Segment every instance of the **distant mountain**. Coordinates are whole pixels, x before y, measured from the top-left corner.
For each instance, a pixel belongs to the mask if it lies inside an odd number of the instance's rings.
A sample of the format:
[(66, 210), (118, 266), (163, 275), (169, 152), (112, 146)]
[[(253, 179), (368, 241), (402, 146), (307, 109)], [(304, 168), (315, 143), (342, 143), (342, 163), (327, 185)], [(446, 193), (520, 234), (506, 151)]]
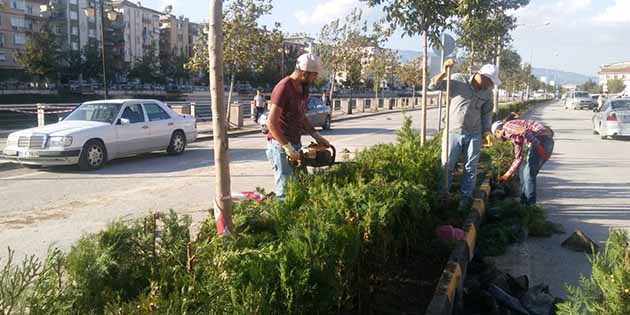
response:
[(403, 65), (410, 62), (414, 59), (422, 56), (422, 53), (417, 51), (407, 50), (397, 50), (398, 53), (400, 57), (400, 61)]
[(590, 76), (576, 73), (563, 71), (559, 70), (540, 68), (533, 68), (532, 72), (536, 77), (540, 78), (544, 77), (549, 81), (555, 80), (562, 85), (569, 84), (573, 84), (578, 85), (583, 83), (589, 80), (594, 80), (592, 81), (598, 82), (598, 78), (594, 76)]

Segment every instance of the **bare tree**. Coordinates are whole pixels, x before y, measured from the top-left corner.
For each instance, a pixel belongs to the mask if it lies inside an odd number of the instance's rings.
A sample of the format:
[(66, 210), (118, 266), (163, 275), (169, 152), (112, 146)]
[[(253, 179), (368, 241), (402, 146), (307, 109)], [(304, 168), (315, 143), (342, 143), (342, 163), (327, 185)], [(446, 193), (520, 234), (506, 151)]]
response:
[(224, 99), (223, 48), (222, 5), (223, 0), (210, 0), (210, 13), (208, 43), (209, 63), (210, 89), (212, 104), (212, 108), (214, 143), (214, 155), (216, 178), (216, 190), (214, 204), (214, 215), (218, 234), (223, 234), (230, 231), (232, 227), (232, 218), (231, 181), (230, 174), (228, 150), (228, 138), (226, 124), (226, 109)]

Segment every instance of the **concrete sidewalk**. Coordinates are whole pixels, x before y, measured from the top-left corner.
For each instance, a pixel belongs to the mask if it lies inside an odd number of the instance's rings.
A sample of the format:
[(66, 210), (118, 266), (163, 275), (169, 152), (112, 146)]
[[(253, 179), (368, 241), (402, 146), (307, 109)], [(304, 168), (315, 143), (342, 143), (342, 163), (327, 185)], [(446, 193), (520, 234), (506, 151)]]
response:
[[(361, 112), (348, 115), (336, 110), (333, 114), (332, 122), (338, 122), (366, 117), (398, 113), (405, 111), (419, 111), (421, 108), (410, 108), (406, 109), (400, 109), (384, 110), (377, 112)], [(261, 132), (260, 126), (254, 122), (250, 118), (244, 119), (244, 125), (241, 129), (231, 130), (228, 133), (230, 137), (237, 137), (245, 135), (255, 134)], [(197, 123), (198, 133), (197, 141), (205, 141), (213, 139), (212, 124), (211, 120), (204, 122)], [(13, 169), (22, 167), (21, 165), (2, 159), (0, 154), (0, 172), (1, 171)], [(11, 131), (4, 131), (0, 130), (0, 153), (6, 144), (6, 138)]]

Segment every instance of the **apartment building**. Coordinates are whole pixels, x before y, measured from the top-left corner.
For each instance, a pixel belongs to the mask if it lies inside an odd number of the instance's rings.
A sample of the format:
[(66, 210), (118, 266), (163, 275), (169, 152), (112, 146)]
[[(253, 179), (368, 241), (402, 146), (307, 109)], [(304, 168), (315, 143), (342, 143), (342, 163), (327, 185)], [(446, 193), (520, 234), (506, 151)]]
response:
[(134, 3), (130, 1), (122, 0), (124, 1), (114, 1), (114, 9), (123, 17), (124, 25), (124, 53), (124, 61), (133, 65), (153, 48), (154, 55), (158, 56), (160, 49), (160, 18), (164, 13), (143, 6), (140, 2)]
[(0, 0), (0, 69), (21, 69), (22, 67), (17, 63), (16, 58), (17, 52), (21, 49), (23, 49), (28, 37), (34, 33), (39, 32), (46, 18), (41, 13), (42, 6), (47, 4), (49, 0)]
[(171, 14), (165, 14), (160, 17), (160, 29), (161, 33), (160, 41), (161, 39), (160, 48), (164, 51), (168, 51), (178, 56), (190, 57), (191, 53), (191, 45), (192, 47), (190, 32), (191, 34), (191, 24), (188, 18), (182, 17), (184, 16), (177, 17)]
[(606, 64), (601, 66), (598, 73), (599, 79), (599, 84), (607, 91), (607, 84), (608, 80), (615, 79), (620, 79), (624, 81), (626, 86), (626, 93), (630, 94), (630, 60), (625, 62), (621, 62), (610, 64)]

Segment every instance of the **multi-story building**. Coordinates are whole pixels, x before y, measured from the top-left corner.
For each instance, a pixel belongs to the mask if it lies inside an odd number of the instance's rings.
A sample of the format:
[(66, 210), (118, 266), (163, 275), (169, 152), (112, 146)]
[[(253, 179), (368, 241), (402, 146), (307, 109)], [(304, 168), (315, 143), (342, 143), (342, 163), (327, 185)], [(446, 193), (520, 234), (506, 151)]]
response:
[(49, 0), (0, 0), (0, 69), (21, 69), (22, 67), (17, 63), (16, 56), (18, 51), (24, 48), (28, 37), (34, 33), (39, 32), (46, 19), (41, 13), (41, 6), (47, 4)]
[(160, 17), (160, 28), (161, 32), (160, 37), (160, 49), (167, 51), (177, 56), (190, 57), (192, 43), (190, 34), (191, 30), (191, 24), (188, 18), (182, 17), (184, 16), (177, 17), (171, 14), (165, 14)]
[(610, 64), (606, 64), (601, 66), (598, 73), (599, 79), (599, 84), (603, 87), (606, 92), (607, 89), (607, 84), (608, 80), (615, 79), (620, 79), (625, 82), (626, 90), (627, 94), (630, 94), (630, 61), (625, 62), (621, 62)]
[(143, 6), (139, 3), (135, 3), (124, 0), (114, 0), (114, 6), (116, 11), (121, 14), (124, 20), (124, 61), (133, 65), (151, 51), (158, 57), (160, 48), (160, 17), (163, 13)]
[(102, 14), (100, 14), (100, 2), (105, 0), (50, 0), (49, 14), (54, 24), (54, 30), (60, 40), (60, 48), (64, 51), (73, 51), (78, 52), (89, 45), (98, 45), (101, 39), (100, 21)]

